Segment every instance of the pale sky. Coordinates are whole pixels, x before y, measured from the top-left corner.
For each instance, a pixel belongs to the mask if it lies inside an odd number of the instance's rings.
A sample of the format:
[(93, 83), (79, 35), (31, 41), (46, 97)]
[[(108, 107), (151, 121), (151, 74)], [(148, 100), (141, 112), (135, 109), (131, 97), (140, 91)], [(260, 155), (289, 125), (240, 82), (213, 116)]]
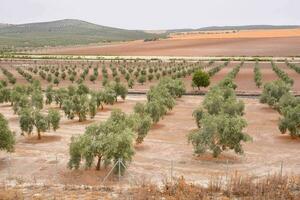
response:
[(208, 26), (239, 25), (300, 25), (300, 0), (146, 0), (49, 0), (0, 0), (0, 23), (10, 23), (15, 24), (56, 20), (63, 19), (79, 19), (102, 25), (130, 29), (155, 29), (198, 28)]

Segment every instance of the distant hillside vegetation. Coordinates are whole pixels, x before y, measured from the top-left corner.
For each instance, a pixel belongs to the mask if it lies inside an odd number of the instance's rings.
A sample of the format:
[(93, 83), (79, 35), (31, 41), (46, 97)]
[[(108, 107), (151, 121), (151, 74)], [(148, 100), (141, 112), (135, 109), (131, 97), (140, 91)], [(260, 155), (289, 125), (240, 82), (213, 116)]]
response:
[(87, 22), (78, 20), (68, 19), (56, 21), (49, 22), (35, 23), (16, 25), (12, 25), (6, 26), (2, 24), (0, 27), (0, 47), (30, 47), (49, 46), (70, 45), (85, 44), (102, 42), (113, 41), (124, 41), (142, 39), (148, 39), (160, 36), (156, 34), (147, 33), (143, 31), (133, 30), (128, 30), (97, 25)]
[(5, 27), (10, 26), (10, 24), (8, 24), (0, 23), (0, 28), (4, 28)]
[(292, 25), (248, 25), (244, 26), (217, 26), (205, 27), (197, 29), (176, 29), (166, 31), (169, 33), (183, 32), (200, 31), (210, 31), (235, 30), (254, 30), (273, 29), (287, 29), (300, 28), (300, 26)]

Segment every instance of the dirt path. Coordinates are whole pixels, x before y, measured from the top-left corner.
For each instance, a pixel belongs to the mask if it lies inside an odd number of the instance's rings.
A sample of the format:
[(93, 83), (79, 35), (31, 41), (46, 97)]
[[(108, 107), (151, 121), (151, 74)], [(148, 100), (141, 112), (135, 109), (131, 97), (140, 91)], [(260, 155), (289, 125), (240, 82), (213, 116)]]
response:
[(254, 71), (253, 73), (254, 67), (254, 63), (245, 63), (241, 68), (234, 81), (237, 85), (238, 86), (237, 89), (238, 92), (245, 91), (246, 91), (252, 94), (255, 93), (260, 93), (261, 91), (261, 89), (257, 88), (255, 84), (254, 77)]

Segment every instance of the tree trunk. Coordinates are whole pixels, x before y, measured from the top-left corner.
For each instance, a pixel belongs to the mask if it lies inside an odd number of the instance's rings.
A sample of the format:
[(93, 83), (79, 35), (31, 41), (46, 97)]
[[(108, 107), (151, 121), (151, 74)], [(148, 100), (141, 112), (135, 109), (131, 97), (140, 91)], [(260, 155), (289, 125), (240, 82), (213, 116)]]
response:
[(39, 130), (38, 133), (38, 140), (41, 140), (41, 135)]
[(101, 158), (103, 157), (99, 156), (98, 157), (98, 162), (97, 160), (96, 170), (99, 171), (101, 166)]

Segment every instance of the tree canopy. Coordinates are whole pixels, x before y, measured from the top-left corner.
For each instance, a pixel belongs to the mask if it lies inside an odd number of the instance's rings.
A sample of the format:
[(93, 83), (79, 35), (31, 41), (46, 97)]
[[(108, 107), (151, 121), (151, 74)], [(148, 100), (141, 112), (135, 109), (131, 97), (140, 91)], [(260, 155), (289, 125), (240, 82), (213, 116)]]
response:
[(212, 151), (214, 157), (218, 157), (223, 151), (230, 149), (234, 150), (237, 154), (242, 154), (243, 150), (241, 142), (245, 142), (251, 140), (251, 137), (242, 131), (247, 125), (246, 121), (242, 117), (244, 110), (244, 103), (236, 98), (234, 91), (231, 87), (222, 86), (215, 86), (206, 94), (202, 106), (196, 109), (193, 113), (198, 129), (189, 133), (188, 141), (193, 144), (195, 154), (202, 154), (209, 150)]
[(4, 150), (10, 152), (14, 150), (15, 139), (14, 134), (10, 129), (7, 121), (1, 113), (0, 114), (0, 150)]
[(201, 70), (196, 71), (193, 75), (192, 80), (194, 85), (200, 89), (200, 87), (208, 87), (210, 83), (210, 78), (209, 74)]

